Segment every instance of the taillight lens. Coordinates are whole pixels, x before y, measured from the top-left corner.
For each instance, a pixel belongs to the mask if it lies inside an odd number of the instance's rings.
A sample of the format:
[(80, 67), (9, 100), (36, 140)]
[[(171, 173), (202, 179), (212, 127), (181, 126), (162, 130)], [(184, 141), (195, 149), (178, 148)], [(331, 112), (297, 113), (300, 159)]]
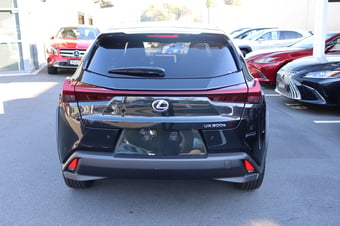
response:
[(61, 101), (64, 103), (76, 102), (76, 101), (80, 102), (93, 101), (105, 101), (110, 100), (115, 96), (111, 93), (111, 90), (94, 86), (89, 85), (87, 84), (81, 83), (71, 79), (65, 79), (61, 94)]
[(240, 103), (253, 104), (259, 104), (263, 102), (263, 95), (261, 90), (261, 86), (258, 80), (254, 80), (252, 81), (247, 83), (247, 85), (244, 84), (236, 86), (224, 88), (217, 91), (212, 91), (212, 95), (209, 94), (209, 98), (211, 101), (222, 102)]
[(60, 99), (61, 102), (64, 103), (75, 102), (76, 100), (74, 89), (75, 81), (71, 79), (68, 78), (64, 80), (64, 84), (63, 85), (61, 94)]
[(260, 83), (260, 82), (256, 79), (252, 81), (247, 83), (248, 85), (248, 92), (247, 99), (246, 103), (251, 104), (261, 104), (263, 101), (263, 95)]

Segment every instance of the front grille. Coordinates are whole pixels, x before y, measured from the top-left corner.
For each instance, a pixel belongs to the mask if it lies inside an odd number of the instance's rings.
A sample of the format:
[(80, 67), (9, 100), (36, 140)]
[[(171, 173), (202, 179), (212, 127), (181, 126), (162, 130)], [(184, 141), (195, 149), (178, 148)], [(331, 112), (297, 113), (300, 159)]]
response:
[(75, 58), (82, 58), (84, 55), (86, 51), (87, 50), (81, 49), (62, 49), (60, 50), (60, 54), (62, 57)]

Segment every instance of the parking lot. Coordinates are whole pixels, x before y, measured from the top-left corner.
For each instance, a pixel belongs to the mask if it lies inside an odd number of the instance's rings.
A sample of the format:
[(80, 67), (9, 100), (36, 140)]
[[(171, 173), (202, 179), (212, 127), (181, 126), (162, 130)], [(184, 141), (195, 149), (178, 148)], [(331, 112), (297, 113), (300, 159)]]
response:
[(264, 87), (268, 107), (269, 129), (268, 134), (269, 140), (267, 170), (263, 186), (256, 191), (248, 192), (236, 189), (231, 184), (212, 180), (106, 180), (96, 183), (92, 188), (85, 190), (73, 190), (65, 186), (61, 176), (55, 138), (55, 114), (59, 90), (64, 78), (71, 75), (71, 71), (56, 75), (48, 75), (44, 68), (39, 74), (31, 75), (0, 77), (0, 178), (0, 225), (184, 225), (339, 225), (340, 219), (338, 212), (340, 208), (340, 201), (337, 197), (340, 180), (340, 169), (337, 164), (340, 159), (339, 144), (340, 122), (339, 112), (337, 109), (302, 105), (277, 95), (272, 88)]

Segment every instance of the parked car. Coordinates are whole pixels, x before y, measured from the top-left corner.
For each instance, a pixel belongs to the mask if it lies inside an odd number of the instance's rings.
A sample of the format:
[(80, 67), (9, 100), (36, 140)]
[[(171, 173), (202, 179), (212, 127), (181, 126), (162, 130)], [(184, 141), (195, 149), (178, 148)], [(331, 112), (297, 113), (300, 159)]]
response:
[(47, 67), (49, 74), (57, 74), (59, 68), (70, 68), (75, 69), (79, 64), (87, 49), (99, 33), (99, 31), (96, 27), (88, 26), (79, 26), (75, 27), (63, 27), (58, 31), (56, 35), (51, 38), (52, 41), (47, 51), (48, 56), (47, 61), (48, 66)]
[[(253, 77), (257, 78), (261, 83), (275, 84), (276, 80), (276, 75), (279, 69), (286, 64), (291, 61), (302, 57), (309, 56), (313, 54), (313, 49), (314, 37), (312, 36), (289, 47), (283, 48), (266, 50), (262, 51), (258, 51), (251, 53), (246, 56), (246, 61), (249, 69)], [(325, 48), (325, 54), (340, 54), (340, 49), (339, 45), (340, 41), (340, 33), (333, 32), (331, 33), (327, 33), (326, 37)]]
[[(60, 95), (57, 118), (57, 136), (58, 150), (63, 175), (66, 185), (73, 188), (82, 188), (90, 186), (93, 180), (115, 177), (158, 177), (167, 178), (178, 177), (201, 178), (214, 178), (236, 183), (242, 189), (256, 189), (261, 186), (265, 171), (266, 147), (266, 103), (259, 82), (249, 74), (244, 60), (230, 40), (223, 32), (214, 28), (141, 24), (136, 26), (117, 28), (99, 35), (87, 53), (73, 76), (65, 79)], [(175, 43), (187, 49), (170, 53), (162, 53), (161, 47)]]
[(340, 55), (327, 55), (326, 62), (311, 56), (298, 59), (287, 64), (278, 71), (275, 91), (280, 94), (288, 98), (311, 104), (334, 106), (340, 107)]
[(253, 51), (264, 49), (272, 48), (283, 47), (289, 46), (295, 43), (312, 35), (312, 33), (308, 31), (300, 30), (278, 29), (267, 29), (257, 32), (243, 39), (239, 40), (235, 40), (235, 42), (238, 46), (242, 53), (245, 55)]
[(252, 35), (257, 32), (262, 31), (266, 29), (275, 29), (272, 27), (259, 27), (257, 28), (243, 28), (235, 30), (231, 32), (230, 31), (230, 36), (234, 39), (243, 39), (251, 35)]

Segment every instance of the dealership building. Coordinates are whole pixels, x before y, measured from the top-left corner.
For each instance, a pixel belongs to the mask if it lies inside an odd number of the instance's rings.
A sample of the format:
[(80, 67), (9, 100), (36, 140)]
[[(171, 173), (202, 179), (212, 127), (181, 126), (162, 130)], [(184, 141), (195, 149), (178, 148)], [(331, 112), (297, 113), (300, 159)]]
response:
[(29, 74), (42, 68), (46, 63), (46, 59), (45, 50), (51, 36), (55, 35), (59, 27), (67, 25), (76, 25), (80, 24), (95, 25), (95, 15), (99, 15), (106, 5), (102, 5), (109, 1), (99, 0), (10, 0), (0, 0), (0, 75), (17, 74)]

